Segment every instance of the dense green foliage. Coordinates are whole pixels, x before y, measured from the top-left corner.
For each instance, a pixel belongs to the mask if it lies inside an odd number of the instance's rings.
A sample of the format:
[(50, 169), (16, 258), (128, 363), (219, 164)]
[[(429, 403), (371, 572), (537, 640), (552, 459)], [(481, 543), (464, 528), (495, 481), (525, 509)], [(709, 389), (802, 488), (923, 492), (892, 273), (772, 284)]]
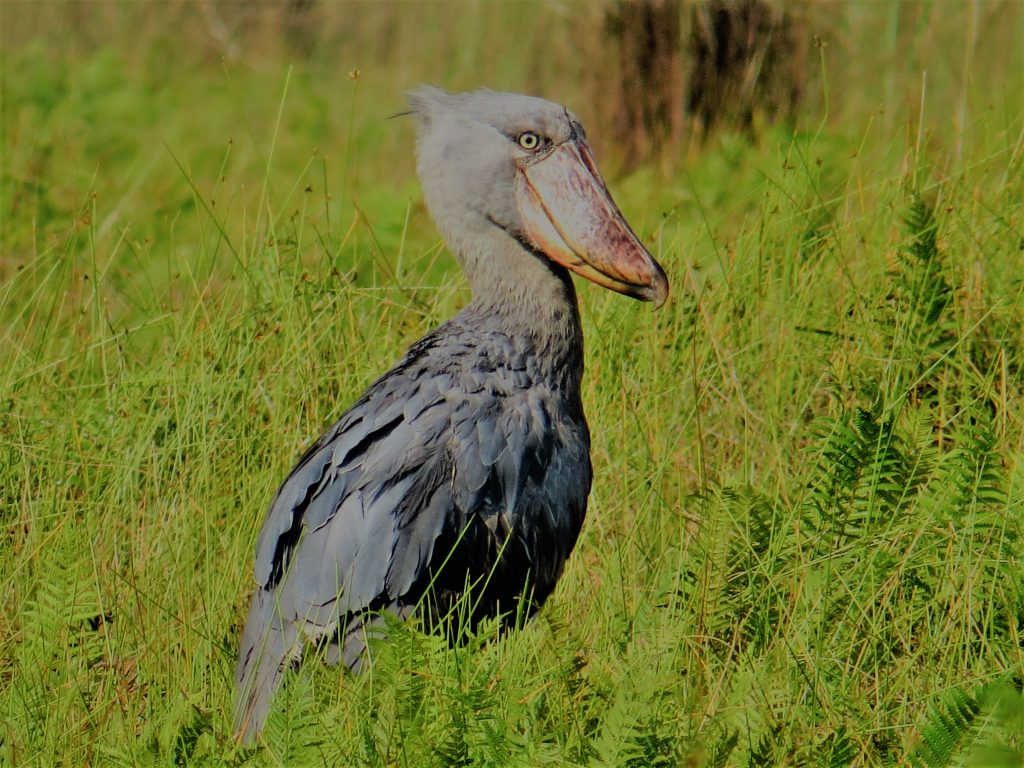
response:
[[(401, 110), (400, 89), (420, 79), (532, 89), (558, 79), (532, 60), (486, 56), (505, 39), (484, 36), (460, 60), (431, 58), (431, 36), (392, 58), (359, 52), (360, 78), (319, 57), (248, 54), (219, 63), (163, 29), (154, 10), (140, 28), (112, 23), (59, 50), (44, 30), (4, 44), (0, 280), (0, 761), (14, 765), (185, 765), (1018, 766), (1024, 764), (1024, 430), (1024, 17), (956, 5), (940, 27), (928, 13), (893, 40), (916, 45), (902, 70), (866, 54), (863, 72), (838, 80), (825, 47), (815, 85), (818, 102), (795, 127), (767, 130), (756, 145), (726, 134), (713, 140), (672, 177), (649, 171), (610, 181), (621, 207), (670, 275), (674, 295), (660, 312), (589, 285), (579, 286), (588, 343), (586, 393), (596, 475), (587, 525), (558, 589), (538, 618), (504, 638), (485, 631), (462, 648), (396, 625), (365, 676), (309, 665), (284, 688), (259, 751), (236, 750), (229, 733), (234, 657), (249, 592), (251, 550), (269, 498), (301, 450), (416, 338), (456, 310), (468, 295), (425, 212), (412, 176), (412, 126), (380, 118)], [(451, 22), (458, 33), (500, 25), (532, 40), (564, 32), (557, 7), (473, 5)], [(892, 4), (851, 11), (842, 34), (868, 48), (874, 26), (908, 24)], [(960, 89), (948, 82), (949, 60), (921, 54), (936, 45), (967, 73)], [(583, 101), (570, 78), (549, 95)], [(988, 35), (1011, 35), (1011, 48), (985, 48)]]

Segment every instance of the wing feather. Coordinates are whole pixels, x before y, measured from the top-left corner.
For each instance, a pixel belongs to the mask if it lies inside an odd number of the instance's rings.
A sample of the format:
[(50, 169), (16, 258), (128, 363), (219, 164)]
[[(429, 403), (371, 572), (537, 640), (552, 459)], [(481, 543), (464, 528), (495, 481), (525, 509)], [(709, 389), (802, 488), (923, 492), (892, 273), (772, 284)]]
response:
[[(512, 536), (507, 573), (493, 580), (494, 589), (516, 592), (523, 576), (536, 580), (537, 605), (549, 594), (579, 531), (590, 483), (589, 439), (581, 417), (559, 434), (560, 423), (545, 402), (556, 398), (518, 367), (493, 376), (482, 370), (473, 343), (454, 344), (428, 364), (422, 361), (432, 348), (426, 341), (416, 344), (398, 366), (375, 384), (331, 429), (306, 452), (273, 501), (257, 545), (255, 575), (258, 586), (243, 638), (237, 676), (241, 696), (235, 725), (244, 740), (259, 732), (286, 662), (301, 657), (302, 639), (331, 638), (333, 656), (355, 665), (369, 625), (377, 626), (365, 611), (386, 609), (406, 617), (432, 574), (465, 530), (468, 554), (462, 553), (459, 567), (479, 568), (501, 551), (508, 536)], [(471, 356), (475, 367), (455, 372), (449, 365), (460, 356)], [(449, 588), (459, 590), (466, 582), (456, 574)]]

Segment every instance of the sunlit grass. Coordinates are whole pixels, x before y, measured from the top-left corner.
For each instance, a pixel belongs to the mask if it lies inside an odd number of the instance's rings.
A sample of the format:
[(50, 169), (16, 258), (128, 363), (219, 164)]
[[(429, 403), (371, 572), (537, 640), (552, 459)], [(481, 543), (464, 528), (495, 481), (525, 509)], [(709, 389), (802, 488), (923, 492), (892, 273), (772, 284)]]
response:
[[(596, 474), (587, 524), (558, 589), (540, 615), (518, 632), (453, 649), (410, 628), (396, 628), (362, 677), (310, 666), (288, 682), (256, 756), (236, 750), (230, 735), (232, 669), (249, 590), (252, 548), (268, 501), (300, 452), (418, 337), (458, 309), (469, 295), (427, 217), (412, 177), (412, 126), (386, 117), (402, 108), (400, 89), (421, 78), (468, 84), (473, 56), (421, 75), (400, 60), (355, 77), (315, 59), (288, 67), (269, 55), (213, 64), (186, 57), (166, 71), (136, 54), (73, 51), (53, 67), (28, 45), (6, 55), (0, 304), (0, 755), (11, 765), (197, 764), (581, 765), (1020, 765), (1023, 588), (1021, 554), (1024, 128), (1019, 77), (1005, 88), (964, 90), (968, 111), (935, 115), (930, 99), (959, 103), (925, 88), (868, 98), (864, 78), (854, 106), (829, 105), (836, 118), (767, 132), (756, 146), (722, 135), (672, 179), (647, 170), (612, 183), (619, 204), (671, 276), (673, 297), (660, 312), (581, 283), (587, 354), (585, 393)], [(930, 230), (912, 215), (916, 194), (935, 215), (933, 269), (907, 256)], [(528, 88), (527, 61), (505, 60), (491, 85)], [(945, 283), (951, 292), (934, 318), (919, 287)], [(934, 44), (922, 25), (915, 57)], [(899, 17), (894, 4), (866, 27)], [(532, 36), (544, 20), (516, 20)], [(933, 742), (951, 738), (948, 758)]]

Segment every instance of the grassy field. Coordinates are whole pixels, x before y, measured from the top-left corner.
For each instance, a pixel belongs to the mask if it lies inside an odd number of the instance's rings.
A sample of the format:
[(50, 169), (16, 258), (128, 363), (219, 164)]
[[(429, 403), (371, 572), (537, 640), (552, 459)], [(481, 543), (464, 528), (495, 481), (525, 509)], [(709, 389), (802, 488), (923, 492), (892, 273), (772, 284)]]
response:
[[(621, 207), (669, 274), (674, 294), (662, 311), (581, 284), (588, 370), (584, 394), (594, 439), (595, 482), (587, 524), (558, 589), (537, 619), (511, 635), (454, 649), (411, 628), (395, 628), (370, 672), (358, 677), (311, 665), (288, 682), (259, 751), (237, 750), (231, 739), (232, 670), (250, 590), (252, 548), (269, 499), (301, 451), (419, 336), (458, 309), (468, 293), (423, 207), (413, 173), (411, 124), (383, 118), (403, 108), (401, 90), (425, 79), (456, 89), (482, 84), (556, 97), (601, 126), (588, 66), (600, 28), (600, 7), (568, 4), (330, 5), (312, 43), (282, 40), (256, 23), (234, 27), (220, 4), (5, 4), (1, 5), (0, 164), (0, 763), (21, 766), (145, 765), (1024, 766), (1024, 749), (1024, 12), (1016, 3), (852, 4), (823, 19), (806, 105), (794, 126), (766, 129), (756, 144), (727, 133), (692, 151), (674, 176), (653, 169), (609, 180)], [(598, 137), (599, 159), (615, 167), (615, 145)], [(449, 20), (443, 33), (427, 31), (439, 11)]]

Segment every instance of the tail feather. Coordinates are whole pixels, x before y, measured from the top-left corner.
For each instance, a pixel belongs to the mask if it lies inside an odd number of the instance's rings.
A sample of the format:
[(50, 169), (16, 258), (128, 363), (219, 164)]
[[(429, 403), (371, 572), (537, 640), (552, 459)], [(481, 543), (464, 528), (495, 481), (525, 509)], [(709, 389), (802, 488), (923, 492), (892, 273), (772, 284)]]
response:
[(287, 666), (300, 660), (302, 650), (298, 629), (294, 622), (282, 622), (276, 603), (276, 592), (259, 588), (254, 596), (241, 641), (240, 654), (235, 676), (237, 691), (234, 723), (235, 737), (240, 744), (252, 744), (264, 727), (273, 697), (280, 683)]
[[(356, 674), (368, 663), (368, 641), (386, 635), (386, 622), (381, 615), (350, 615), (343, 628), (339, 629), (336, 619), (323, 626), (317, 621), (300, 622), (283, 620), (280, 607), (281, 591), (274, 589), (256, 589), (240, 643), (240, 653), (235, 676), (237, 695), (234, 718), (235, 739), (244, 746), (254, 743), (265, 725), (273, 699), (288, 667), (297, 665), (302, 660), (304, 640), (314, 643), (326, 637), (331, 637), (326, 646), (325, 660), (330, 664), (342, 663)], [(399, 599), (385, 608), (399, 620), (405, 620), (412, 614), (414, 606)]]

